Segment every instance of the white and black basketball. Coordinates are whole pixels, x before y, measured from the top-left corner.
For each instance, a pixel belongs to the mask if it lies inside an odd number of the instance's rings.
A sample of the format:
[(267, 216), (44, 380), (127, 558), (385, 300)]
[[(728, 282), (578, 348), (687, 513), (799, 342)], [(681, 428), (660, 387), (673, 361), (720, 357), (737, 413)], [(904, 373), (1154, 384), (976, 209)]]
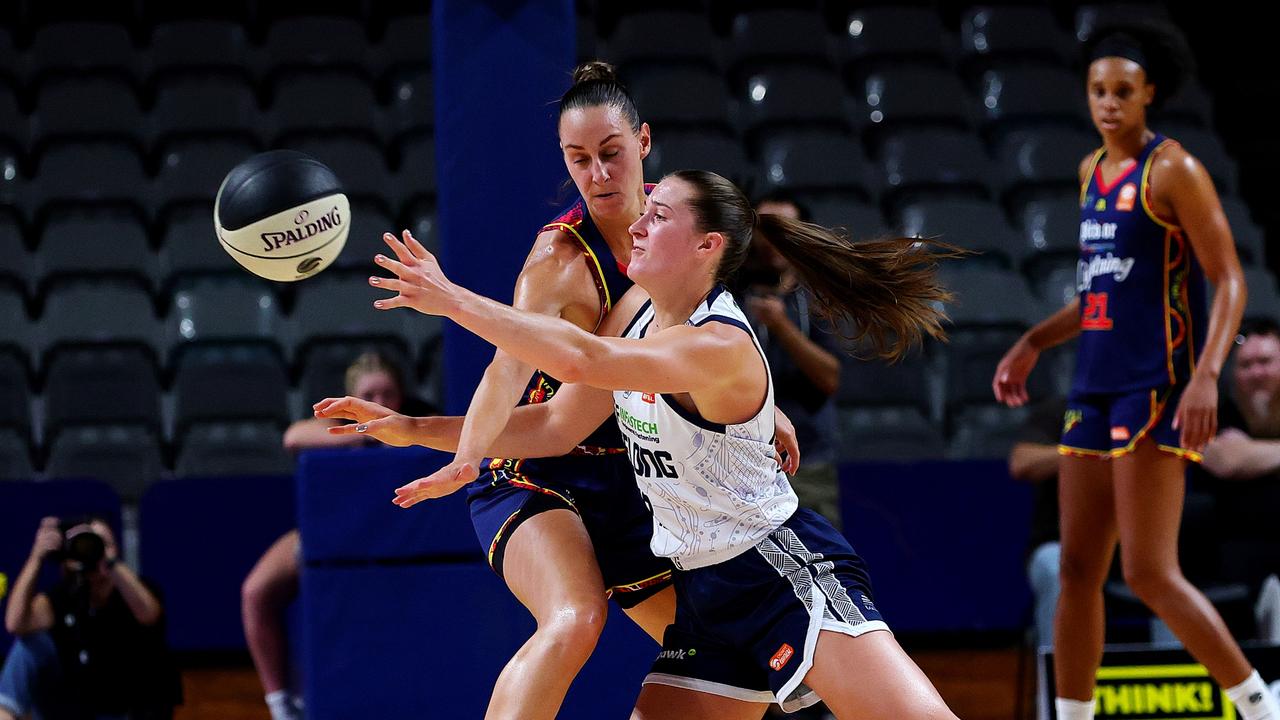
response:
[(237, 262), (255, 275), (275, 281), (296, 281), (315, 275), (333, 262), (344, 246), (351, 222), (349, 202), (337, 177), (329, 167), (304, 153), (290, 150), (275, 150), (256, 155), (239, 164), (229, 172), (219, 188), (214, 207), (215, 230), (220, 243)]

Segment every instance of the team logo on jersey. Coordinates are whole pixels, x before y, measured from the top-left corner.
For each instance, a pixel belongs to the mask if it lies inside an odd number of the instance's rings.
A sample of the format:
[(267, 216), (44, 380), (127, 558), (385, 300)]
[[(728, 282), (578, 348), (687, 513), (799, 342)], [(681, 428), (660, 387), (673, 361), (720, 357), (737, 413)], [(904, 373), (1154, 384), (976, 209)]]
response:
[(1082, 244), (1099, 241), (1111, 241), (1115, 240), (1118, 227), (1118, 223), (1100, 223), (1091, 218), (1081, 221), (1079, 239)]
[(793, 647), (785, 642), (772, 657), (769, 662), (769, 666), (775, 671), (781, 671), (789, 661), (795, 655)]
[(1096, 202), (1094, 206), (1095, 211), (1100, 212), (1105, 211), (1107, 207), (1107, 203), (1105, 198), (1099, 198)]
[(641, 398), (643, 402), (650, 404), (656, 404), (656, 397), (654, 393), (642, 393)]
[(1116, 210), (1126, 212), (1133, 211), (1138, 193), (1136, 183), (1127, 183), (1121, 189), (1118, 196), (1116, 206)]
[(1110, 436), (1113, 441), (1127, 441), (1131, 439), (1131, 435), (1129, 429), (1125, 426), (1112, 426), (1110, 432)]
[(1077, 267), (1078, 289), (1083, 291), (1091, 288), (1093, 279), (1110, 274), (1116, 282), (1124, 282), (1130, 274), (1136, 262), (1135, 258), (1129, 257), (1116, 257), (1112, 252), (1107, 252), (1105, 256), (1092, 255), (1088, 261), (1080, 260)]
[(1081, 423), (1083, 419), (1083, 412), (1078, 409), (1068, 409), (1064, 416), (1063, 428), (1062, 433), (1066, 434)]

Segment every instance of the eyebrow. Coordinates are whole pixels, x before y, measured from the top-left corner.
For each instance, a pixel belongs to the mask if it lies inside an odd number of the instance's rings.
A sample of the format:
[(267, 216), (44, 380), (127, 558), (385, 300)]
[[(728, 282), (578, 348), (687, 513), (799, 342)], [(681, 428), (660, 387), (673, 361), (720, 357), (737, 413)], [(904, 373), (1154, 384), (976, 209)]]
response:
[(661, 202), (654, 200), (650, 199), (651, 204), (663, 207), (671, 211), (671, 206)]
[[(602, 140), (598, 145), (602, 146), (612, 140), (621, 136), (621, 133), (613, 133)], [(563, 147), (581, 150), (586, 149), (582, 146), (573, 144), (567, 144)]]

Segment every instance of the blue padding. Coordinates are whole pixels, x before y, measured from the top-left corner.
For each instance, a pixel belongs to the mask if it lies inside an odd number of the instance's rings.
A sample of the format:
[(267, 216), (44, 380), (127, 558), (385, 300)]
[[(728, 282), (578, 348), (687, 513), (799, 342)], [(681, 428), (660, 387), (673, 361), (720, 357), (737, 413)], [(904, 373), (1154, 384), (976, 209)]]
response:
[(347, 720), (351, 718), (483, 718), (490, 691), (503, 665), (533, 631), (533, 620), (485, 565), (476, 563), (348, 568), (308, 568), (303, 577), (306, 704), (308, 720)]
[(240, 589), (244, 579), (265, 550), (294, 525), (293, 481), (289, 476), (233, 477), (175, 479), (155, 484), (149, 488), (140, 501), (140, 560), (145, 574), (158, 584), (164, 596), (170, 645), (177, 650), (209, 650), (245, 648), (240, 609)]
[(1004, 461), (971, 461), (963, 462), (882, 463), (848, 464), (839, 468), (845, 533), (857, 551), (869, 562), (876, 603), (893, 629), (909, 632), (1019, 629), (1026, 626), (1031, 597), (1024, 570), (1032, 507), (1031, 487), (1011, 479)]
[[(65, 479), (44, 481), (0, 481), (0, 574), (5, 578), (0, 584), (0, 608), (8, 602), (8, 591), (30, 555), (37, 529), (43, 517), (54, 516), (62, 518), (91, 514), (102, 516), (112, 526), (117, 542), (121, 542), (121, 504), (118, 496), (110, 486), (97, 480), (81, 479)], [(56, 564), (46, 563), (40, 576), (39, 589), (47, 588), (57, 580)], [(0, 623), (0, 659), (7, 652), (12, 640)]]
[(464, 491), (402, 509), (392, 504), (395, 488), (440, 468), (453, 456), (421, 448), (379, 449), (310, 451), (301, 455), (298, 466), (299, 525), (302, 531), (304, 554), (307, 564), (434, 557), (463, 555), (480, 558), (480, 550), (467, 510)]

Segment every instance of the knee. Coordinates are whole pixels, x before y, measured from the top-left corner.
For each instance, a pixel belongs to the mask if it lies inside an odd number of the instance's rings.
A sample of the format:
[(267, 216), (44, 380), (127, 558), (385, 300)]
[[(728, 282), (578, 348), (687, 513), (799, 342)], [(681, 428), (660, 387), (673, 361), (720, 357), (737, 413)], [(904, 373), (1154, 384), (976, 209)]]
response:
[(564, 653), (586, 658), (594, 650), (603, 629), (607, 614), (607, 607), (602, 597), (599, 602), (583, 601), (572, 601), (561, 604), (543, 621), (539, 622), (538, 633)]
[(287, 600), (283, 591), (282, 584), (271, 572), (265, 571), (260, 568), (255, 568), (243, 582), (241, 588), (242, 610), (247, 613), (269, 611), (285, 604)]
[(1170, 590), (1176, 585), (1179, 575), (1176, 568), (1166, 568), (1148, 561), (1131, 561), (1126, 557), (1122, 564), (1124, 580), (1131, 590), (1150, 608), (1171, 596)]
[(1060, 558), (1058, 573), (1060, 586), (1063, 592), (1100, 592), (1106, 577), (1108, 564), (1085, 561), (1074, 557), (1064, 552)]

